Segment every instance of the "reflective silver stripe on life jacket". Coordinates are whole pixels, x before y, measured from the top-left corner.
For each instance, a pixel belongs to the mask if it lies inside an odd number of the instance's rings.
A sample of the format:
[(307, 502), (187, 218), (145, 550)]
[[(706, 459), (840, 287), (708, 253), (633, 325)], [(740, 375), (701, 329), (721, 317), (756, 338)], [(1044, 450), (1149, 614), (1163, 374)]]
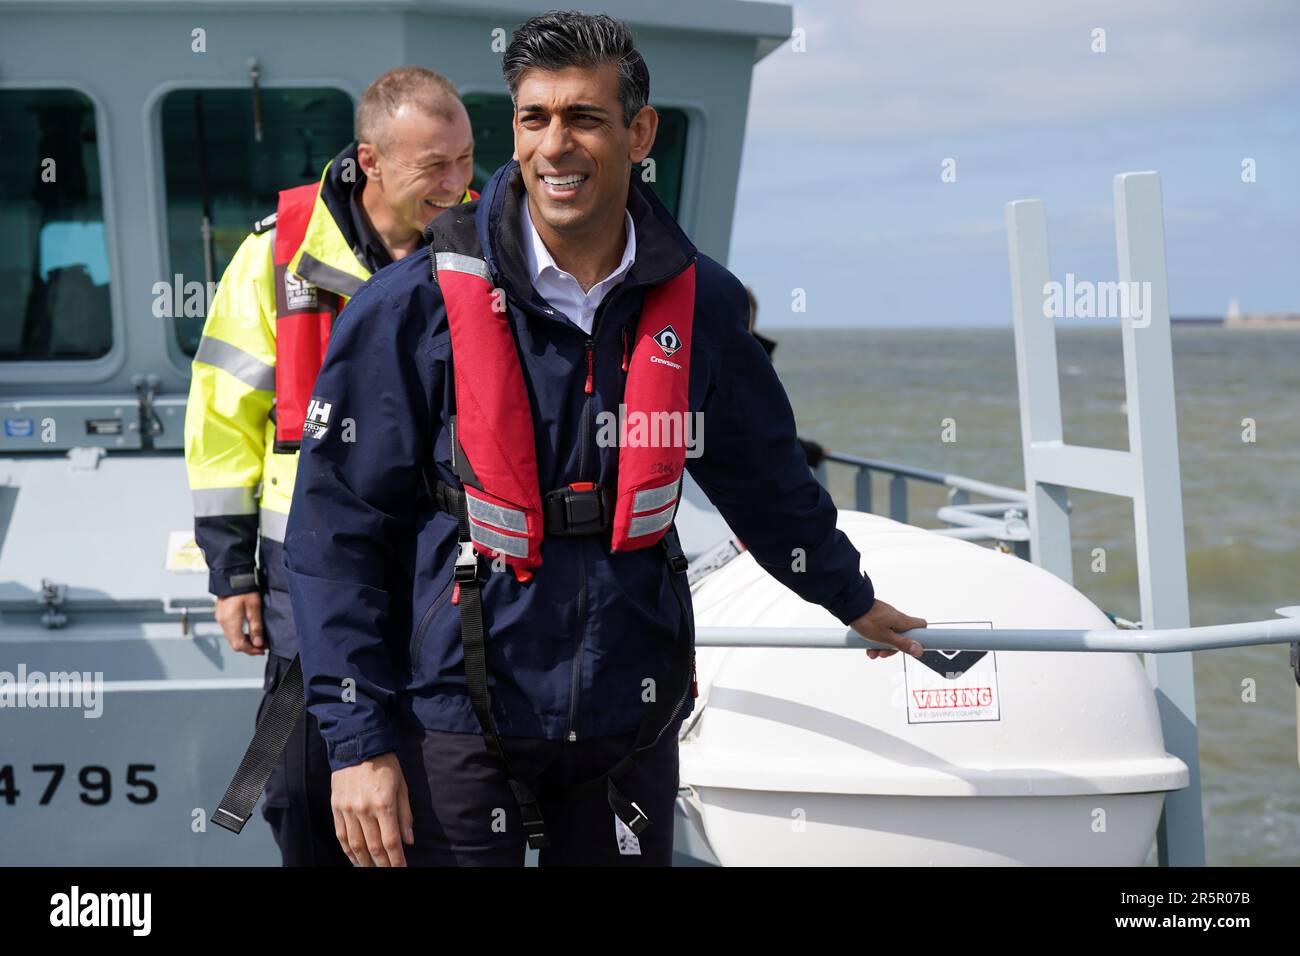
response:
[(504, 534), (482, 526), (470, 520), (469, 524), (471, 540), (487, 548), (520, 558), (528, 558), (528, 539)]
[(634, 496), (632, 511), (636, 513), (651, 511), (672, 503), (677, 499), (681, 481), (681, 478), (669, 484), (660, 487), (638, 491)]
[(634, 517), (629, 524), (628, 537), (635, 538), (657, 531), (672, 523), (674, 510), (671, 506), (652, 514)]
[(447, 252), (437, 252), (435, 258), (435, 264), (438, 271), (453, 271), (476, 276), (491, 282), (491, 276), (484, 260), (459, 253)]
[(483, 523), (523, 534), (528, 533), (525, 513), (521, 510), (507, 508), (478, 498), (466, 493), (466, 504), (470, 516)]

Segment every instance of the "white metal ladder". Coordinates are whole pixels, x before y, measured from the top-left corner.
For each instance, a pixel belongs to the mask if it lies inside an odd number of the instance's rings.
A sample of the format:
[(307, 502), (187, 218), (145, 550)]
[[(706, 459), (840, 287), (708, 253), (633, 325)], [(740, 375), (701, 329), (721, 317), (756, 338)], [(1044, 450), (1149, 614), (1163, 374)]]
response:
[[(1129, 434), (1128, 452), (1071, 445), (1064, 443), (1054, 320), (1045, 314), (1045, 286), (1050, 280), (1045, 204), (1040, 200), (1021, 200), (1007, 204), (1013, 310), (1026, 491), (1029, 497), (1031, 561), (1073, 584), (1067, 489), (1076, 488), (1132, 498), (1143, 629), (1185, 628), (1190, 622), (1160, 177), (1154, 171), (1116, 175), (1114, 189), (1119, 282), (1150, 283), (1145, 315), (1139, 326), (1131, 313), (1121, 316)], [(1166, 749), (1189, 767), (1188, 788), (1167, 794), (1157, 834), (1159, 864), (1204, 866), (1205, 852), (1192, 652), (1149, 654), (1144, 661), (1156, 695)]]

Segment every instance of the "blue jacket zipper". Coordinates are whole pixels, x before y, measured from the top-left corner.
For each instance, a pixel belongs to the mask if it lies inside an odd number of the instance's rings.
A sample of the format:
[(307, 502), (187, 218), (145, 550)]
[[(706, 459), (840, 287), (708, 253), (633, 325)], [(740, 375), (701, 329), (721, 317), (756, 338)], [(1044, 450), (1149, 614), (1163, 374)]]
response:
[[(580, 693), (581, 669), (586, 629), (585, 613), (586, 595), (586, 575), (585, 570), (586, 558), (585, 537), (578, 537), (577, 541), (579, 578), (577, 608), (578, 639), (574, 654), (571, 676), (571, 700), (567, 740), (574, 743), (577, 739), (576, 730), (577, 709)], [(586, 341), (586, 350), (588, 362), (588, 378), (583, 390), (588, 393), (584, 401), (580, 430), (582, 437), (579, 449), (578, 481), (583, 481), (587, 472), (587, 442), (590, 423), (591, 395), (594, 391), (592, 370), (594, 361), (594, 341), (590, 337)]]
[[(567, 738), (569, 742), (577, 742), (576, 724), (581, 685), (581, 671), (587, 626), (586, 615), (587, 584), (586, 579), (587, 537), (576, 538), (579, 561), (579, 579), (577, 609), (578, 639), (574, 654), (571, 677), (571, 698)], [(578, 481), (587, 481), (588, 446), (591, 439), (591, 397), (594, 393), (594, 353), (595, 337), (599, 321), (607, 307), (619, 294), (621, 286), (612, 291), (599, 306), (593, 319), (593, 325), (585, 340), (587, 364), (587, 374), (584, 384), (585, 396), (580, 432)]]
[[(631, 285), (625, 282), (620, 284), (607, 295), (595, 312), (591, 333), (585, 333), (566, 319), (563, 324), (571, 327), (567, 331), (573, 334), (583, 334), (587, 358), (587, 375), (584, 381), (584, 401), (579, 454), (579, 481), (585, 481), (588, 445), (591, 438), (590, 418), (591, 396), (594, 392), (594, 341), (601, 318), (607, 307), (628, 289), (658, 283), (638, 283)], [(578, 537), (579, 575), (577, 610), (578, 634), (571, 674), (571, 700), (569, 714), (569, 727), (566, 739), (570, 742), (577, 742), (576, 723), (581, 685), (581, 669), (586, 632), (586, 537)], [(693, 262), (693, 257), (684, 266), (657, 282), (665, 282), (675, 277)], [(624, 328), (624, 344), (623, 371), (628, 363), (626, 333)], [(673, 712), (674, 718), (685, 702), (685, 694)], [(557, 322), (555, 316), (546, 316), (547, 321)], [(528, 311), (537, 311), (528, 306)]]
[(428, 608), (422, 617), (413, 640), (411, 650), (411, 666), (414, 668), (428, 626), (434, 613), (447, 597), (452, 587), (454, 580), (454, 567), (453, 573)]
[(570, 742), (577, 742), (576, 727), (577, 709), (580, 693), (581, 667), (586, 629), (586, 537), (577, 538), (579, 580), (577, 600), (578, 641), (574, 656), (571, 679), (571, 701), (567, 739)]

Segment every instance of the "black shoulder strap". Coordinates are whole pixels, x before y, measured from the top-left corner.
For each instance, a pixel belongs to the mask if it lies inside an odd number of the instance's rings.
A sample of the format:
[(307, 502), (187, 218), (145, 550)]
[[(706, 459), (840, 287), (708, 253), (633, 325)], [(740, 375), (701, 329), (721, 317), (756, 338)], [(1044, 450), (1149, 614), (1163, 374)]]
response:
[(530, 848), (539, 849), (550, 845), (539, 804), (531, 789), (521, 781), (512, 769), (491, 714), (486, 655), (486, 634), (481, 597), (482, 561), (474, 549), (470, 535), (464, 495), (459, 495), (457, 504), (459, 550), (453, 576), (459, 593), (460, 618), (467, 691), (489, 752), (499, 761), (521, 812), (523, 828)]
[(253, 810), (282, 754), (289, 736), (303, 709), (304, 695), (300, 659), (296, 656), (274, 692), (226, 792), (212, 816), (212, 822), (238, 834), (252, 814)]
[(272, 229), (276, 224), (278, 212), (273, 213), (254, 223), (252, 229), (253, 234), (260, 235)]

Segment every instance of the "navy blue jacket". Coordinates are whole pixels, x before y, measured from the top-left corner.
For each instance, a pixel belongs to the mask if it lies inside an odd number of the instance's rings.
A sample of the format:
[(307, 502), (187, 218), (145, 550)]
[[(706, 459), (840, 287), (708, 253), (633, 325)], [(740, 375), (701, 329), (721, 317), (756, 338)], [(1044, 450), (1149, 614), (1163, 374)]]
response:
[[(453, 486), (448, 419), (453, 384), (449, 326), (428, 256), (421, 251), (381, 270), (357, 292), (337, 321), (313, 396), (330, 408), (320, 431), (304, 437), (285, 543), (285, 563), (299, 633), (307, 704), (319, 723), (335, 771), (395, 749), (395, 723), (449, 731), (481, 733), (466, 693), (457, 606), (450, 603), (458, 526), (428, 496), (421, 468)], [(836, 507), (811, 474), (796, 436), (791, 406), (762, 347), (748, 332), (748, 304), (742, 284), (723, 267), (697, 250), (634, 172), (627, 201), (636, 232), (636, 262), (601, 304), (593, 329), (594, 392), (585, 395), (588, 335), (551, 311), (531, 286), (520, 230), (521, 174), (513, 160), (494, 174), (480, 200), (442, 213), (432, 230), (475, 230), (496, 286), (504, 289), (521, 356), (534, 423), (540, 488), (545, 491), (582, 480), (616, 485), (617, 449), (595, 441), (599, 412), (617, 412), (623, 387), (621, 331), (633, 336), (644, 292), (696, 260), (697, 278), (689, 394), (691, 412), (703, 412), (702, 455), (687, 458), (687, 469), (761, 565), (806, 600), (823, 605), (846, 625), (869, 610), (875, 598), (871, 582), (860, 570), (860, 555), (836, 525)], [(508, 572), (490, 573), (482, 591), (493, 711), (501, 735), (573, 740), (636, 730), (642, 720), (648, 686), (669, 694), (670, 653), (681, 617), (661, 547), (612, 554), (607, 535), (544, 539), (541, 566), (527, 584)]]

